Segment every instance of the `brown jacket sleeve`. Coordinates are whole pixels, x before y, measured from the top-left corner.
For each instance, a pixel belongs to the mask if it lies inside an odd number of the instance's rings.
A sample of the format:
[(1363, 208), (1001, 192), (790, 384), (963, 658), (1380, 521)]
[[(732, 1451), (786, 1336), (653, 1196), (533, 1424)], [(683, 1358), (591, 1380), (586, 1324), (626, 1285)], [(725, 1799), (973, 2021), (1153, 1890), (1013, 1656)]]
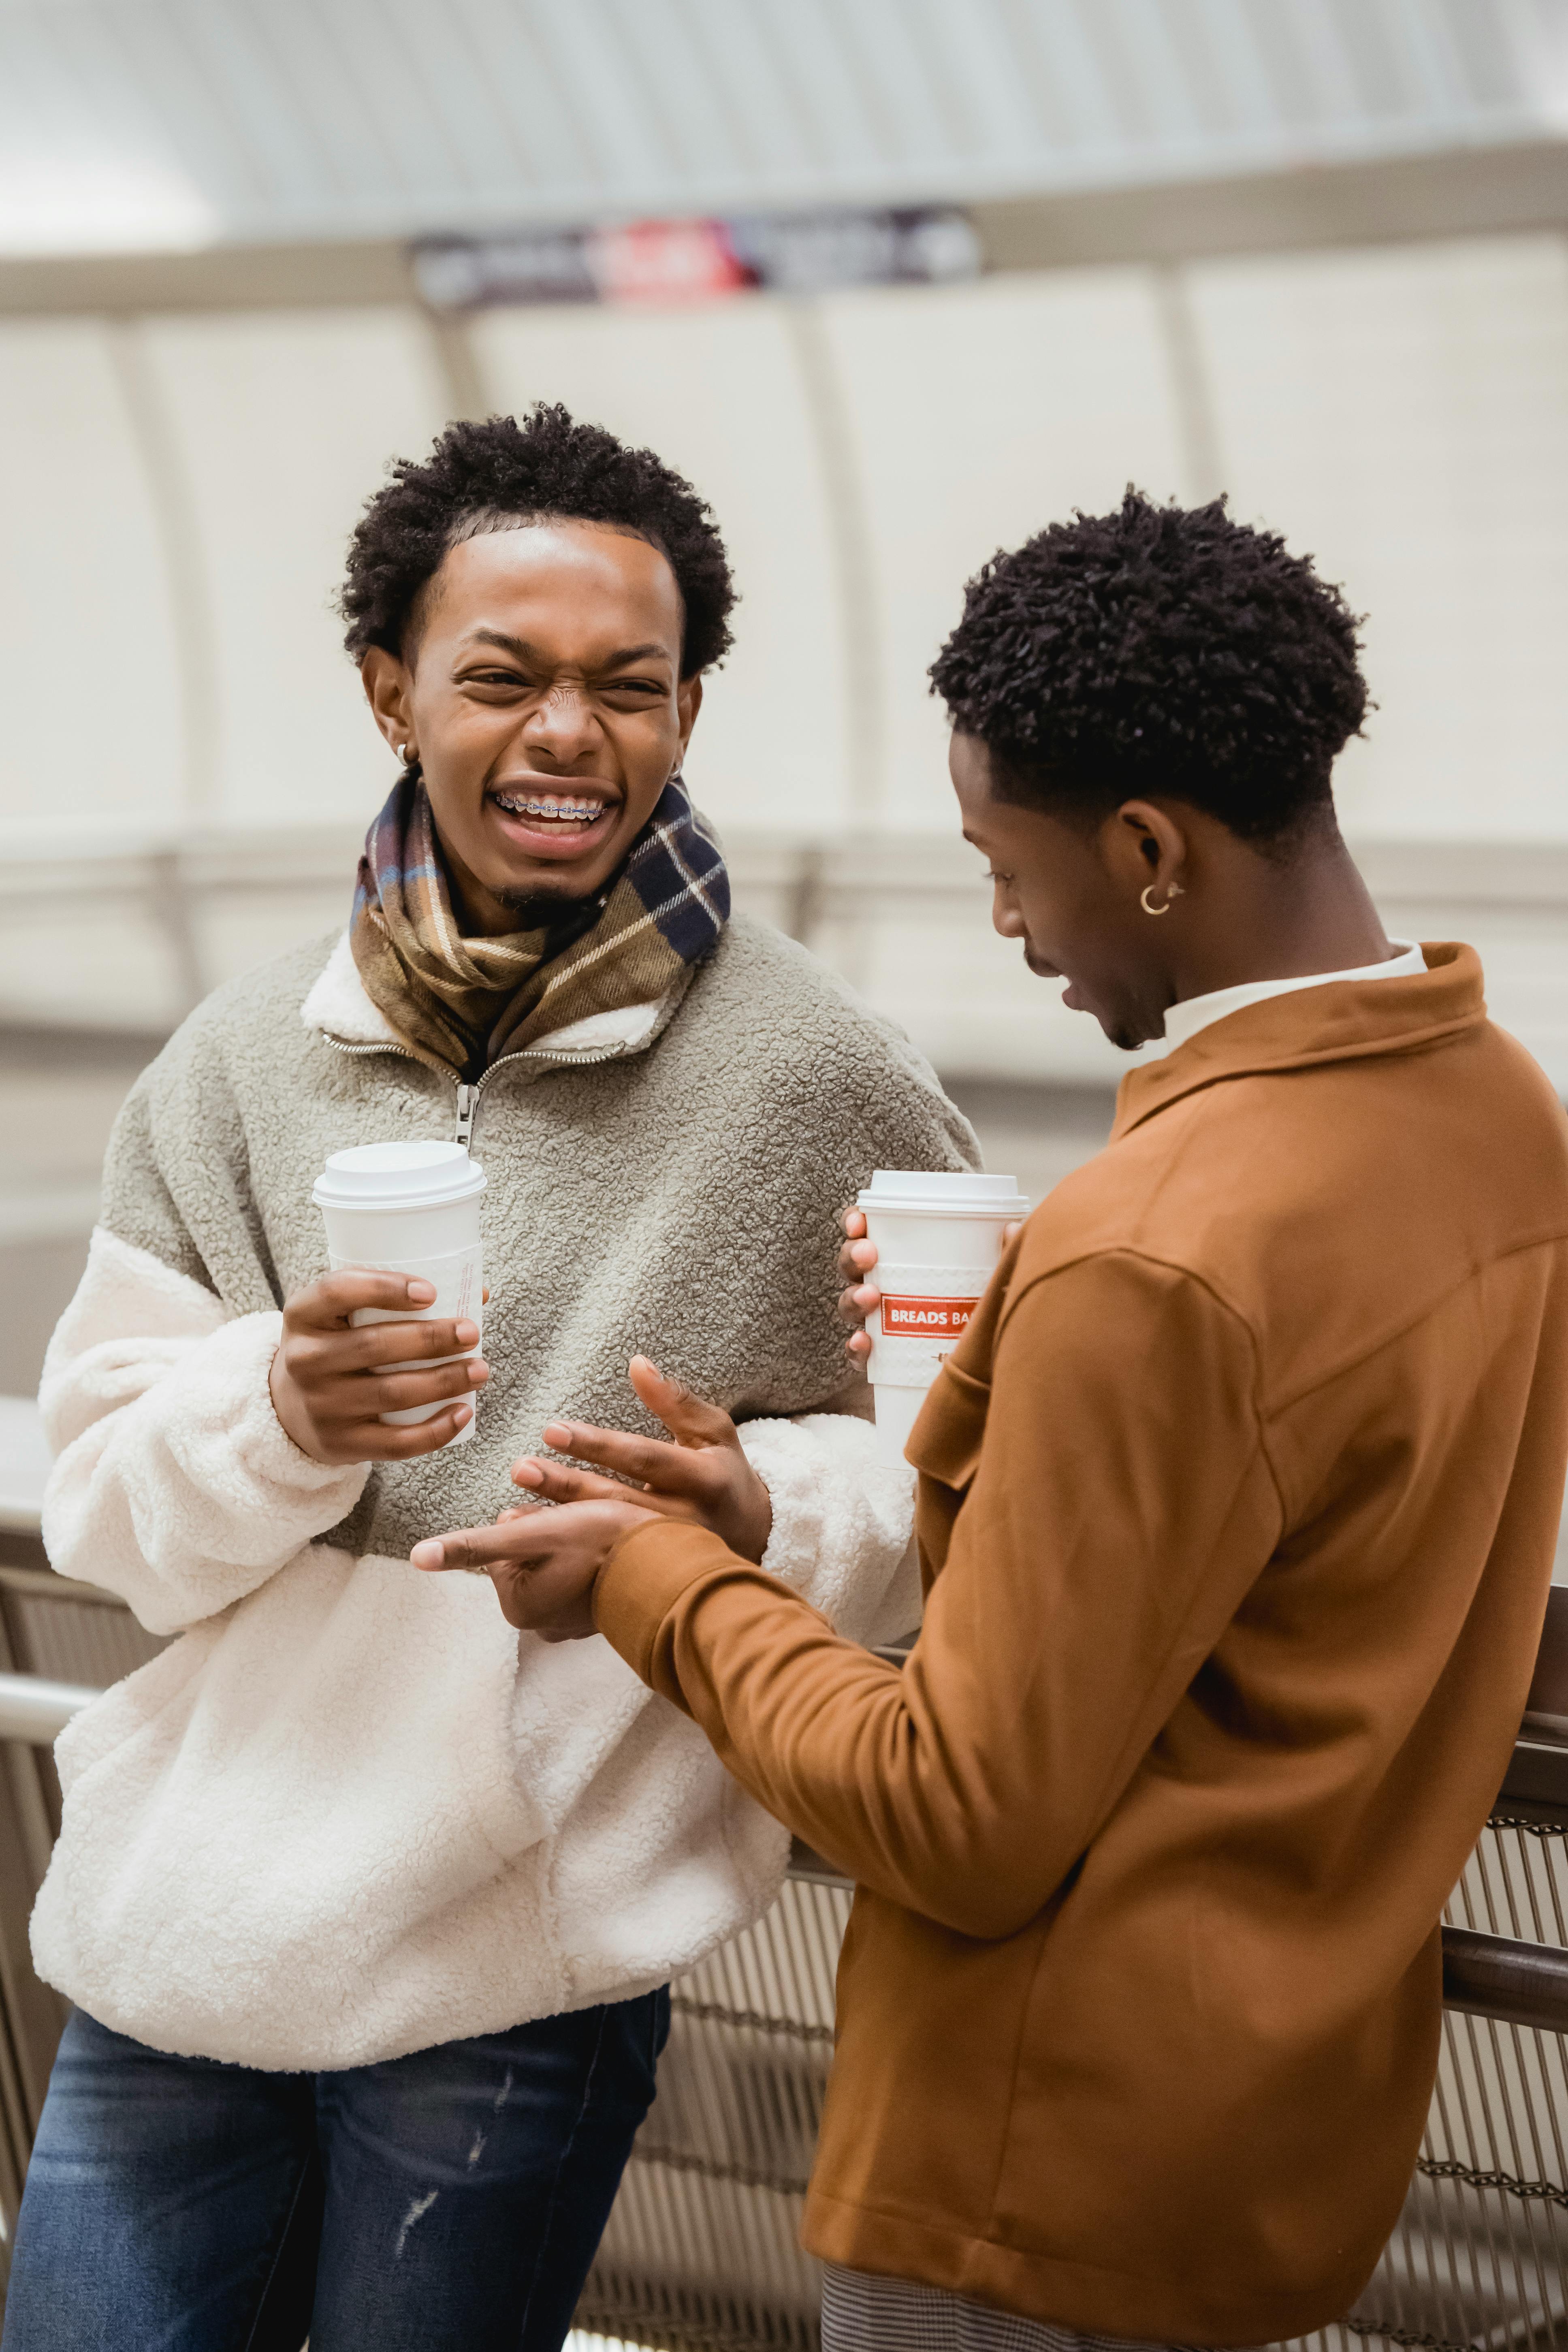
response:
[(1000, 1328), (984, 1444), (915, 1647), (902, 1673), (837, 1637), (815, 1611), (709, 1534), (665, 1522), (624, 1539), (598, 1580), (598, 1626), (642, 1678), (696, 1718), (730, 1769), (763, 1804), (857, 1879), (901, 1905), (973, 1937), (1005, 1937), (1039, 1913), (1101, 1825), (1279, 1540), (1282, 1516), (1257, 1419), (1251, 1336), (1237, 1317), (1190, 1275), (1120, 1250), (1040, 1276), (1007, 1301)]

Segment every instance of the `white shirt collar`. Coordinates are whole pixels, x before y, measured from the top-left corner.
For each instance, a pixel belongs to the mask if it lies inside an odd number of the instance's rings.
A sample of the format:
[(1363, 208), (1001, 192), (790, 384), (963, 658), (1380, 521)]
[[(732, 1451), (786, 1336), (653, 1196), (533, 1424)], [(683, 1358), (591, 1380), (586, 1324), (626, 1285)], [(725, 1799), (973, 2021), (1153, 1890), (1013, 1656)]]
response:
[(1394, 940), (1391, 943), (1399, 952), (1389, 960), (1368, 965), (1312, 975), (1242, 983), (1178, 1002), (1166, 1010), (1165, 1040), (1173, 1049), (1185, 1044), (1205, 1028), (1253, 1003), (1294, 992), (1334, 982), (1388, 979), (1422, 973), (1426, 968), (1420, 945)]

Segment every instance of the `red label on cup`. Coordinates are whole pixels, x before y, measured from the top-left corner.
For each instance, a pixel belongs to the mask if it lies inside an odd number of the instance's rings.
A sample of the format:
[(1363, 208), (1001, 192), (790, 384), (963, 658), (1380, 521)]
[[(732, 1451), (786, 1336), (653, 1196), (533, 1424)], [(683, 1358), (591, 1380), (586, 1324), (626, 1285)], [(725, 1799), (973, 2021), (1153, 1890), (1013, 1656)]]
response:
[(978, 1298), (900, 1297), (884, 1296), (881, 1306), (881, 1324), (883, 1335), (946, 1339), (959, 1339), (967, 1328), (979, 1302)]

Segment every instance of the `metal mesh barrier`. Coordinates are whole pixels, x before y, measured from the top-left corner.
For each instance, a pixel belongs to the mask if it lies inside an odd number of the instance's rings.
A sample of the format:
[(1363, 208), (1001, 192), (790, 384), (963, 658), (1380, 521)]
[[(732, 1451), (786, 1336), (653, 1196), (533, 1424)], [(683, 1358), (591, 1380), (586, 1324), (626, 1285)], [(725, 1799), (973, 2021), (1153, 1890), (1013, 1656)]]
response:
[(639, 2137), (577, 2313), (578, 2326), (676, 2352), (749, 2352), (749, 2347), (807, 2352), (818, 2343), (819, 2270), (798, 2247), (797, 2233), (832, 2051), (835, 1971), (851, 1895), (842, 1884), (793, 1878), (763, 1920), (701, 1963), (673, 1987), (670, 2039), (659, 2070), (658, 2095)]
[(4, 1617), (16, 1666), (30, 1674), (103, 1689), (137, 1669), (167, 1645), (164, 1638), (148, 1633), (121, 1606), (103, 1604), (94, 1593), (85, 1600), (12, 1591), (5, 1593)]
[[(1348, 2322), (1303, 2340), (1301, 2352), (1358, 2352), (1359, 2347), (1521, 2347), (1521, 2352), (1560, 2352), (1568, 2336), (1568, 2036), (1449, 2009), (1444, 2016), (1438, 2077), (1415, 2176), (1398, 2225), (1370, 2284)], [(1444, 1916), (1448, 1924), (1527, 1943), (1568, 1948), (1568, 1823), (1504, 1812), (1493, 1816)]]
[[(802, 1851), (800, 1866), (765, 1917), (673, 1987), (671, 2032), (658, 2086), (577, 2313), (578, 2327), (605, 2340), (682, 2352), (814, 2352), (818, 2343), (818, 2266), (798, 2248), (797, 2233), (831, 2056), (835, 1974), (850, 1889)], [(1362, 2352), (1362, 2347), (1424, 2347), (1431, 2352), (1568, 2352), (1568, 2036), (1538, 2021), (1568, 2015), (1563, 1988), (1492, 1990), (1521, 1953), (1568, 1952), (1568, 1715), (1527, 1717), (1527, 1738), (1556, 1744), (1519, 1748), (1503, 1795), (1451, 1901), (1446, 1921), (1486, 1943), (1479, 1976), (1449, 1970), (1438, 2079), (1415, 2177), (1394, 2236), (1353, 2315), (1289, 2352)], [(30, 1976), (25, 1925), (56, 1821), (52, 1766), (19, 1722), (0, 1752), (0, 2220), (11, 2219), (59, 2023), (59, 2002)], [(32, 1546), (0, 1563), (0, 1667), (79, 1685), (110, 1683), (162, 1646), (105, 1595), (52, 1576)]]
[[(809, 2351), (817, 2345), (817, 2266), (795, 2242), (831, 2049), (833, 1974), (850, 1897), (847, 1886), (817, 1878), (792, 1880), (764, 1919), (676, 1985), (671, 2035), (650, 2111), (579, 2309), (579, 2325), (671, 2352)], [(1352, 2315), (1292, 2347), (1290, 2352), (1362, 2352), (1362, 2347), (1425, 2347), (1432, 2352), (1566, 2352), (1568, 2333), (1568, 2042), (1563, 2035), (1449, 2009), (1444, 2018), (1439, 2074), (1417, 2170), (1394, 2234)], [(1568, 1825), (1500, 1814), (1484, 1833), (1445, 1916), (1448, 1923), (1522, 1942), (1568, 1948)]]

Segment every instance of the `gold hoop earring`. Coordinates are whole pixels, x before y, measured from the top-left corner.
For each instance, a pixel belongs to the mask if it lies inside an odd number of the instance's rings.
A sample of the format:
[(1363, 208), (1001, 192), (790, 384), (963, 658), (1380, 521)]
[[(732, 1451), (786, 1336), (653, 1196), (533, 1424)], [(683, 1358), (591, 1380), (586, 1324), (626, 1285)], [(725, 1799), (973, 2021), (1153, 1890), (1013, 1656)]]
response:
[(1169, 887), (1166, 901), (1157, 908), (1150, 903), (1151, 894), (1155, 886), (1152, 883), (1142, 892), (1140, 902), (1143, 911), (1149, 916), (1158, 918), (1169, 913), (1172, 900), (1184, 894), (1180, 884), (1173, 883)]

